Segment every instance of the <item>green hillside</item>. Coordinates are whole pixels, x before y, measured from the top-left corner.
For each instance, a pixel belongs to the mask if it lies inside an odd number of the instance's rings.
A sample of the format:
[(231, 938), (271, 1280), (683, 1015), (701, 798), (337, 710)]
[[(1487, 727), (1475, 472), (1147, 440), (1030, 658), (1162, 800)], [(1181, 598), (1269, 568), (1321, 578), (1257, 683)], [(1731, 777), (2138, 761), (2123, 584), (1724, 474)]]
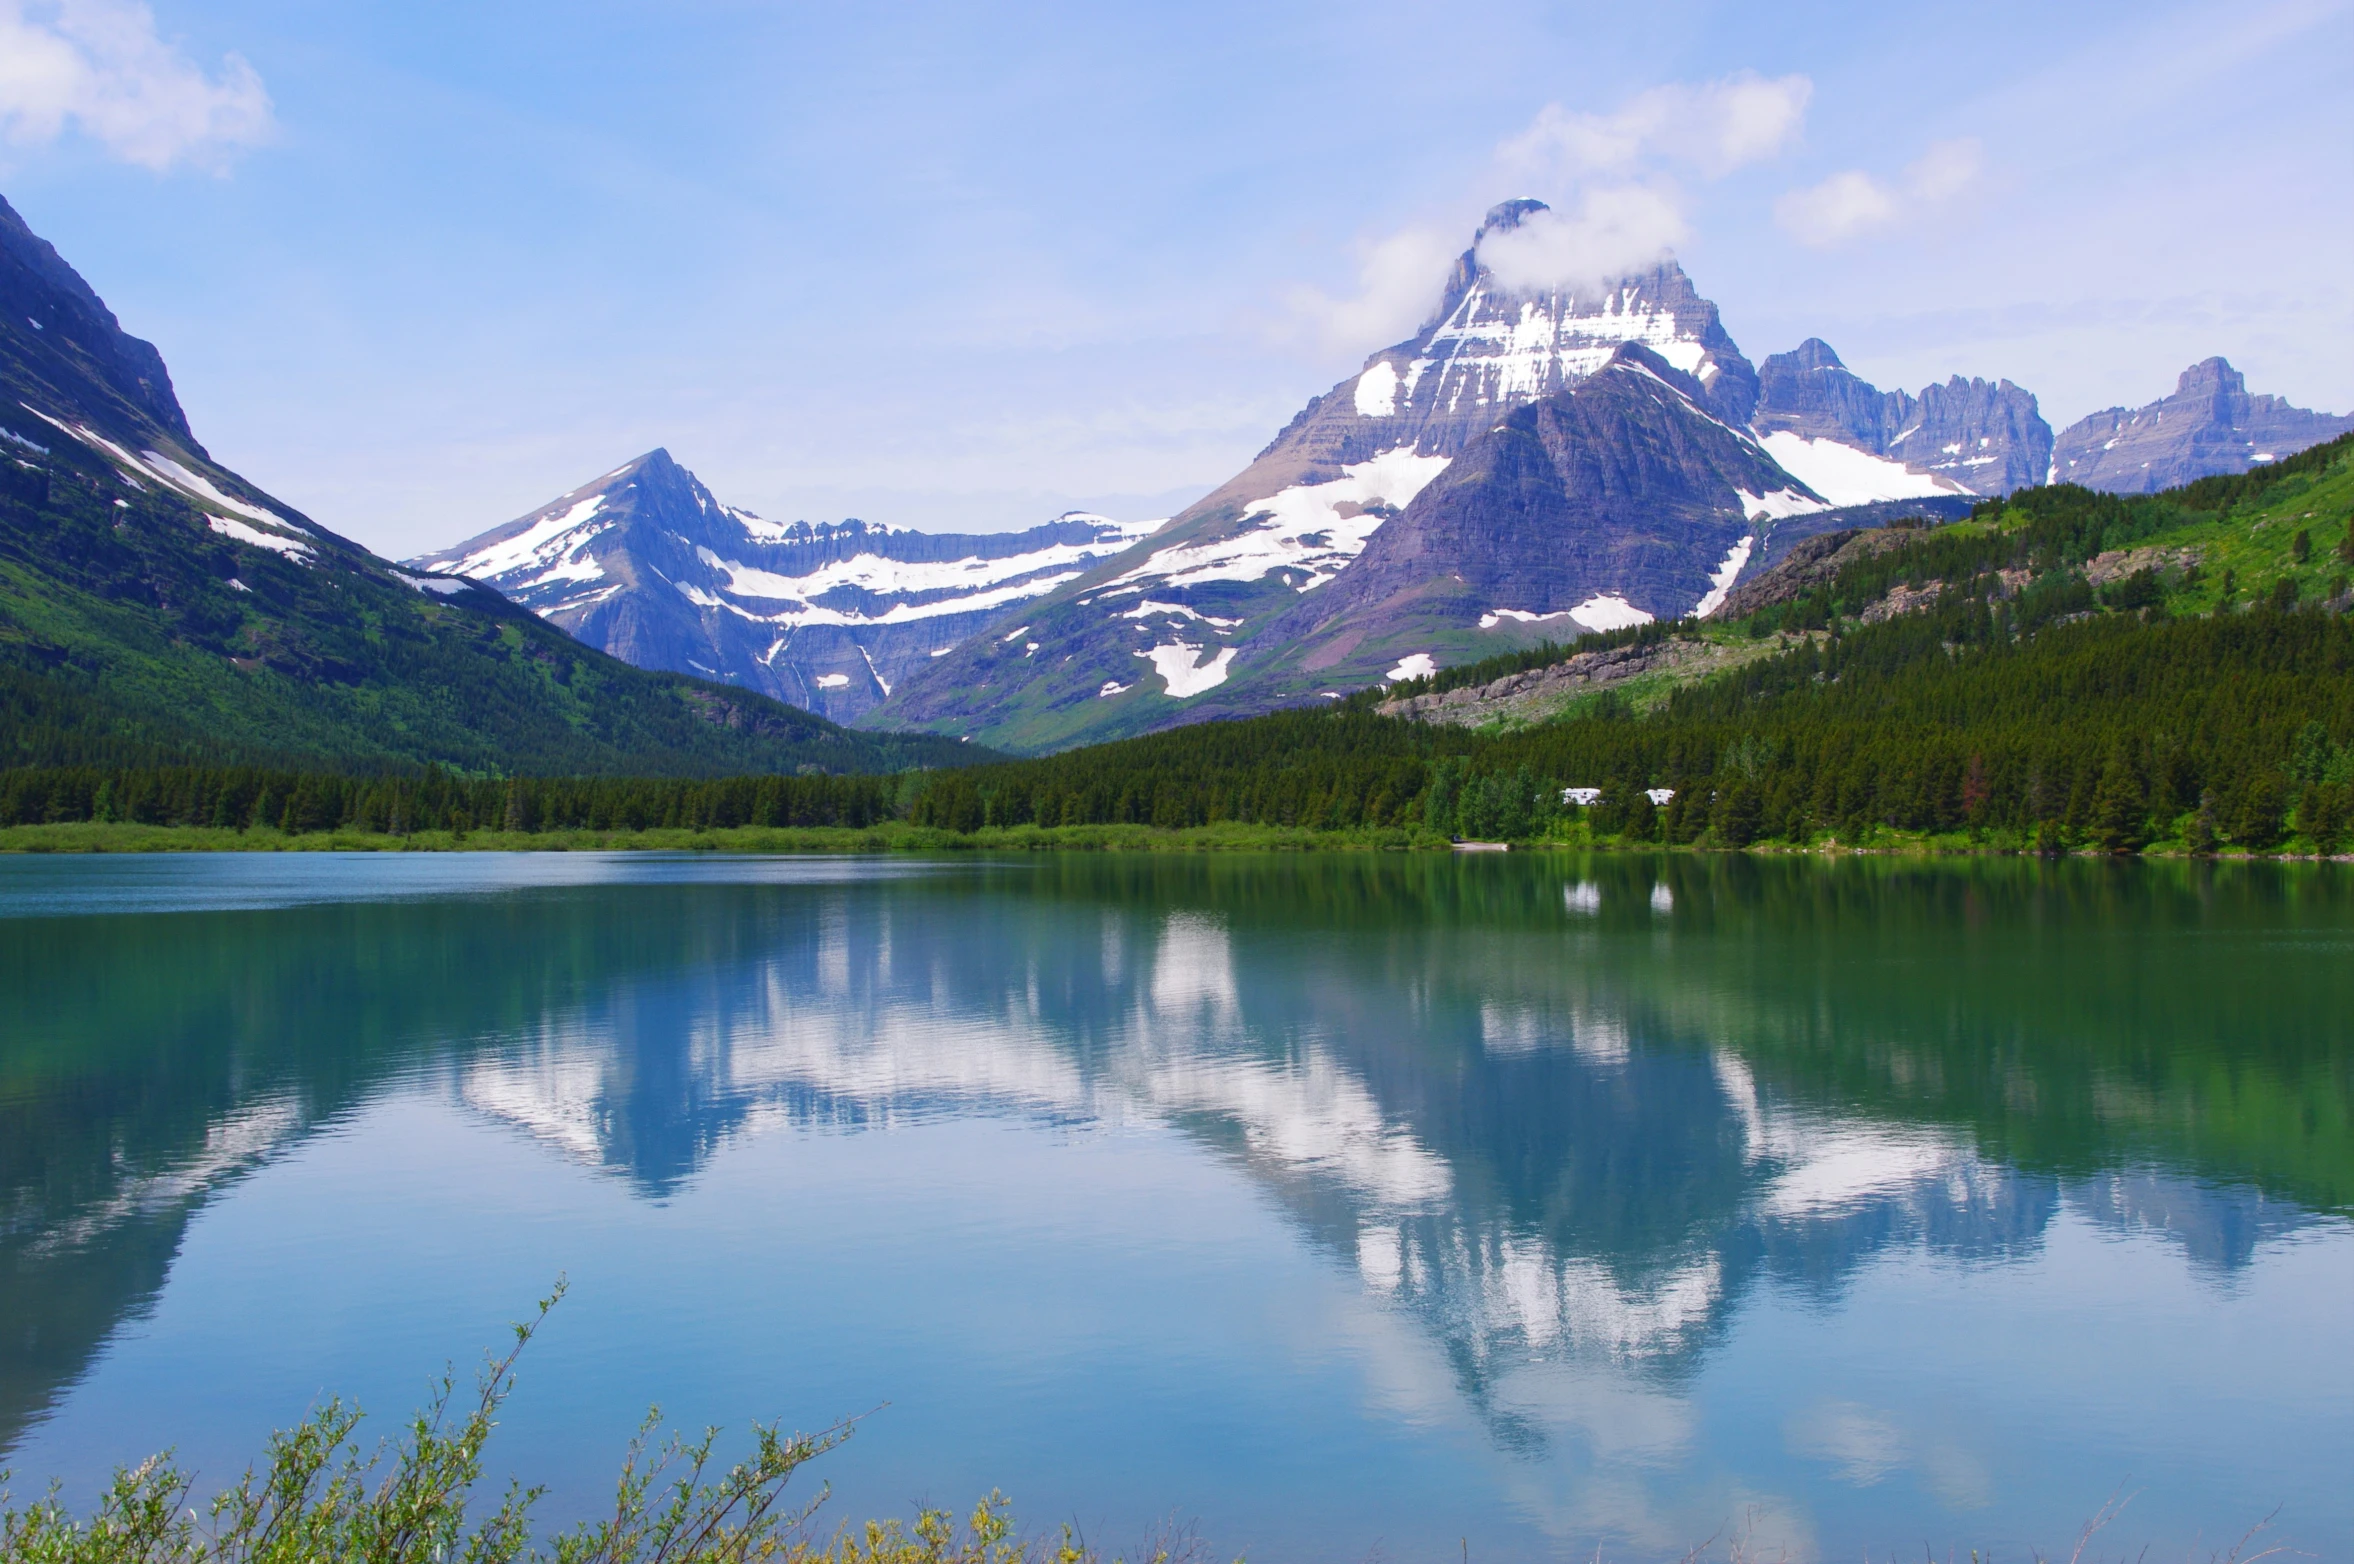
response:
[(363, 769), (436, 763), (476, 772), (692, 775), (785, 770), (869, 771), (958, 762), (971, 751), (942, 740), (853, 733), (759, 695), (635, 668), (588, 649), (489, 592), (459, 587), (450, 597), (413, 587), (359, 549), (314, 529), (308, 556), (290, 556), (213, 530), (203, 509), (155, 482), (135, 489), (118, 462), (54, 432), (46, 451), (14, 443), (0, 475), (0, 765), (242, 759)]
[[(2157, 496), (2120, 498), (2069, 487), (2028, 491), (1951, 526), (1921, 530), (1804, 591), (1732, 623), (1647, 627), (1353, 697), (1340, 708), (1210, 725), (932, 780), (911, 809), (917, 823), (958, 828), (1136, 822), (1177, 828), (1227, 822), (1702, 845), (1940, 840), (2001, 846), (2327, 848), (2354, 834), (2354, 539), (2354, 436), (2245, 476), (2210, 479)], [(1380, 718), (1375, 705), (1439, 688), (1467, 687), (1605, 646), (1680, 638), (1764, 652), (1712, 677), (1579, 696), (1553, 722), (1439, 726)], [(1603, 790), (1590, 810), (1560, 802), (1570, 786)], [(1664, 808), (1644, 795), (1672, 788)]]
[(635, 668), (584, 647), (493, 593), (455, 579), (411, 575), (301, 516), (214, 463), (189, 428), (159, 353), (127, 332), (79, 275), (0, 200), (0, 765), (255, 763), (375, 772), (438, 765), (466, 772), (686, 776), (785, 771), (886, 771), (963, 762), (973, 750), (943, 739), (850, 733), (820, 718), (739, 689)]

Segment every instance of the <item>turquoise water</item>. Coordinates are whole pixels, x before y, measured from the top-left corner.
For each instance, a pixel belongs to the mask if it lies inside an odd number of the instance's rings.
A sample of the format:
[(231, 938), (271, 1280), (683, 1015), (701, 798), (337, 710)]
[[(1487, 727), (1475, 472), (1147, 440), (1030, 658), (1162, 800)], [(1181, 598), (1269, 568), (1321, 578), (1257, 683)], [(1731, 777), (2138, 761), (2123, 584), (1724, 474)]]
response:
[(169, 1445), (211, 1485), (326, 1393), (358, 1397), (389, 1430), (446, 1362), (467, 1366), (562, 1273), (573, 1290), (525, 1360), (493, 1464), (550, 1486), (549, 1521), (594, 1510), (649, 1403), (683, 1426), (866, 1419), (822, 1466), (837, 1519), (1007, 1491), (1025, 1518), (1121, 1545), (1172, 1513), (1254, 1560), (1676, 1558), (1708, 1538), (1794, 1559), (2068, 1549), (2105, 1499), (2131, 1497), (2087, 1557), (2218, 1551), (2277, 1509), (2271, 1540), (2354, 1559), (2354, 879), (2336, 867), (1504, 857), (860, 859), (260, 855), (0, 860), (0, 1464), (84, 1501), (111, 1467)]

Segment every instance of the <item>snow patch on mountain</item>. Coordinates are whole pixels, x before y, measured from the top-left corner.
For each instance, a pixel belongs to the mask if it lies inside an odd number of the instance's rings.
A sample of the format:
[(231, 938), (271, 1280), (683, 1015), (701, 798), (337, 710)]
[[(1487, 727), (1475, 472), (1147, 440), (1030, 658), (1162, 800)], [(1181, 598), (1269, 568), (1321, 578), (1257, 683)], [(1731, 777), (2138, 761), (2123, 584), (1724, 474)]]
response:
[[(783, 623), (884, 623), (1024, 600), (1075, 579), (1086, 566), (1147, 533), (1158, 524), (1104, 524), (1118, 530), (1118, 538), (1088, 545), (1062, 544), (996, 559), (970, 558), (941, 561), (905, 561), (865, 552), (800, 575), (788, 575), (722, 556), (704, 545), (696, 551), (706, 564), (728, 577), (726, 591), (737, 597), (792, 604), (812, 604), (847, 587), (878, 597), (908, 598), (955, 594), (919, 605), (900, 604), (884, 615), (831, 614), (802, 609), (748, 616)], [(1057, 571), (1041, 579), (1040, 571)]]
[(1569, 617), (1571, 610), (1562, 610), (1544, 613), (1513, 609), (1494, 609), (1484, 614), (1477, 622), (1478, 628), (1484, 630), (1491, 629), (1504, 620), (1508, 619), (1523, 623), (1536, 624)]
[(1752, 521), (1775, 520), (1827, 510), (1832, 507), (1822, 501), (1811, 498), (1794, 489), (1784, 488), (1761, 495), (1754, 495), (1745, 490), (1735, 490), (1743, 506), (1745, 519)]
[(603, 574), (593, 560), (578, 560), (578, 551), (605, 528), (584, 525), (600, 514), (609, 496), (593, 492), (564, 509), (551, 513), (518, 534), (449, 561), (444, 568), (453, 573), (496, 582), (512, 596), (558, 579), (593, 579)]
[(1408, 680), (1428, 678), (1437, 673), (1437, 663), (1431, 653), (1416, 653), (1404, 657), (1385, 674), (1385, 680), (1393, 683)]
[[(1224, 683), (1235, 655), (1235, 648), (1223, 647), (1206, 662), (1196, 663), (1201, 647), (1178, 641), (1134, 654), (1150, 661), (1164, 682), (1169, 697), (1181, 699), (1201, 694)], [(1117, 693), (1108, 684), (1099, 694)]]
[(208, 515), (206, 519), (211, 530), (230, 537), (238, 542), (273, 551), (300, 562), (310, 563), (313, 550), (308, 543), (273, 532), (267, 532), (235, 519)]
[(1648, 298), (1639, 284), (1623, 283), (1591, 306), (1569, 290), (1553, 290), (1531, 299), (1498, 292), (1485, 279), (1468, 289), (1407, 372), (1408, 390), (1428, 372), (1439, 375), (1438, 404), (1451, 413), (1464, 404), (1514, 406), (1559, 390), (1602, 369), (1623, 342), (1639, 342), (1685, 373), (1702, 374), (1707, 352), (1672, 311)]
[(1571, 618), (1589, 630), (1598, 632), (1629, 628), (1653, 622), (1654, 616), (1615, 593), (1594, 595), (1569, 610)]
[(1343, 469), (1343, 476), (1328, 482), (1294, 485), (1243, 506), (1244, 520), (1232, 534), (1205, 542), (1161, 550), (1110, 583), (1106, 595), (1140, 592), (1155, 586), (1186, 587), (1219, 581), (1254, 582), (1276, 572), (1296, 573), (1293, 588), (1303, 593), (1327, 582), (1362, 551), (1366, 542), (1392, 511), (1401, 510), (1448, 465), (1450, 457), (1417, 455), (1410, 447), (1398, 447)]
[[(143, 474), (202, 506), (228, 513), (230, 518), (310, 538), (310, 529), (268, 509), (230, 496), (208, 479), (176, 460), (151, 449), (135, 456), (130, 450), (85, 426), (58, 418), (20, 401), (25, 410), (118, 463), (121, 480), (136, 490), (145, 487), (133, 473)], [(256, 544), (291, 556), (310, 552), (307, 545), (287, 547), (289, 540), (273, 532), (269, 541)], [(207, 515), (215, 529), (249, 542), (252, 528), (240, 525), (236, 531), (219, 525), (220, 517)], [(45, 449), (12, 435), (10, 439), (46, 455)]]
[(1693, 608), (1691, 617), (1708, 618), (1721, 607), (1733, 585), (1747, 566), (1757, 539), (1753, 533), (1743, 537), (1731, 548), (1717, 570), (1710, 574), (1710, 589)]
[(140, 454), (140, 465), (170, 486), (245, 519), (306, 534), (309, 530), (268, 509), (239, 500), (225, 493), (207, 479), (175, 460), (151, 449)]
[(1837, 508), (1882, 501), (1970, 493), (1956, 482), (1932, 474), (1916, 472), (1902, 463), (1829, 438), (1810, 438), (1788, 430), (1767, 435), (1761, 443), (1776, 463)]

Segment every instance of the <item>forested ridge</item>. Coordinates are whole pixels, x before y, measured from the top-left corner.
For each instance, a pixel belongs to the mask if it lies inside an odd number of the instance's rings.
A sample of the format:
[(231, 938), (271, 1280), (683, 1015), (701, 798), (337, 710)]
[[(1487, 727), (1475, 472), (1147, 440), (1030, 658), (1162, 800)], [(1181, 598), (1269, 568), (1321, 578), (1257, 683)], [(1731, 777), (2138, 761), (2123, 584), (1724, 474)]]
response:
[[(1533, 665), (1525, 654), (1323, 707), (1184, 728), (1034, 759), (882, 778), (770, 778), (720, 782), (345, 776), (81, 766), (0, 775), (0, 825), (78, 818), (374, 831), (904, 824), (954, 833), (1095, 826), (1270, 826), (1440, 836), (1726, 846), (1936, 841), (2059, 850), (2338, 850), (2354, 832), (2354, 629), (2345, 577), (2354, 560), (2354, 441), (2340, 440), (2270, 468), (2130, 499), (2064, 487), (2030, 491), (1892, 547), (1734, 625), (1650, 626), (1551, 650), (1554, 660), (1599, 645), (1674, 635), (1777, 639), (1784, 649), (1673, 693), (1645, 712), (1606, 690), (1556, 722), (1481, 731), (1381, 717), (1374, 705), (1401, 693), (1473, 683)], [(1911, 611), (1865, 620), (1898, 589)], [(1564, 803), (1566, 788), (1600, 789), (1591, 808)]]
[(875, 771), (958, 763), (971, 751), (943, 738), (853, 732), (750, 691), (633, 666), (586, 647), (492, 592), (410, 576), (289, 513), (303, 537), (263, 548), (224, 532), (199, 504), (121, 460), (0, 403), (0, 766), (247, 764), (328, 771), (417, 771), (434, 764), (469, 773), (718, 776), (747, 771)]

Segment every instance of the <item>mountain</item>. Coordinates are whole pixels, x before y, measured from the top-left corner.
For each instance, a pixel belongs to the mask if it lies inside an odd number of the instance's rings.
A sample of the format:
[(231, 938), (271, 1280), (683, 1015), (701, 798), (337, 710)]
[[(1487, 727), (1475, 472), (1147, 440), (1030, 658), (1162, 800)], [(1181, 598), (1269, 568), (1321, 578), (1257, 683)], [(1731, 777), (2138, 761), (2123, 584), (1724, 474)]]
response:
[(2058, 437), (2048, 479), (2116, 493), (2152, 493), (2211, 475), (2241, 473), (2354, 430), (2354, 418), (2299, 409), (2274, 395), (2248, 395), (2244, 376), (2219, 356), (2196, 363), (2181, 374), (2175, 393), (2134, 411), (2116, 407), (2093, 414), (2070, 426)]
[(1600, 370), (1566, 390), (1518, 408), (1473, 442), (1372, 538), (1354, 563), (1323, 590), (1302, 597), (1239, 650), (1245, 676), (1205, 705), (1255, 705), (1409, 677), (1491, 650), (1500, 625), (1557, 637), (1714, 612), (1777, 519), (1829, 512), (1826, 502), (1793, 480), (1752, 436), (1711, 414), (1703, 385), (1643, 346), (1628, 342)]
[(367, 766), (441, 764), (482, 774), (519, 771), (687, 774), (801, 769), (876, 770), (964, 761), (972, 752), (938, 740), (855, 733), (745, 690), (642, 670), (584, 647), (493, 592), (452, 576), (402, 570), (312, 521), (214, 462), (192, 433), (157, 349), (129, 335), (85, 281), (0, 200), (0, 765), (195, 758)]
[(1021, 533), (970, 535), (927, 534), (848, 521), (839, 524), (775, 523), (718, 501), (693, 474), (658, 449), (501, 527), (410, 563), (415, 567), (480, 580), (586, 643), (641, 667), (700, 675), (747, 687), (845, 723), (869, 711), (936, 657), (1011, 609), (1056, 588), (1160, 526), (1158, 521), (1127, 525), (1077, 511)]
[(2054, 439), (2032, 395), (2006, 379), (1996, 383), (1956, 376), (1943, 386), (1930, 385), (1916, 397), (1901, 391), (1883, 392), (1850, 372), (1827, 343), (1811, 337), (1792, 352), (1770, 356), (1761, 367), (1753, 426), (1777, 461), (1837, 504), (1954, 493), (1992, 498), (2046, 481)]
[[(1739, 537), (1769, 546), (1769, 528), (1748, 529), (1735, 482), (1704, 481), (1681, 464), (1691, 450), (1728, 440), (1726, 463), (1786, 518), (1852, 503), (1912, 500), (1932, 510), (1968, 503), (1961, 483), (1913, 472), (1878, 433), (1866, 452), (1851, 433), (1792, 439), (1797, 459), (1821, 472), (1845, 456), (1819, 491), (1746, 433), (1760, 406), (1761, 379), (1674, 260), (1604, 285), (1510, 288), (1481, 260), (1481, 245), (1518, 227), (1543, 204), (1516, 200), (1493, 209), (1447, 279), (1438, 309), (1412, 339), (1369, 356), (1359, 373), (1312, 400), (1247, 468), (1136, 546), (1019, 612), (1019, 638), (993, 629), (920, 671), (865, 720), (959, 735), (1025, 753), (1142, 732), (1379, 677), (1408, 655), (1480, 658), (1630, 612), (1684, 613), (1705, 600)], [(1665, 401), (1641, 410), (1618, 392), (1559, 412), (1544, 434), (1522, 428), (1515, 440), (1554, 441), (1545, 481), (1517, 459), (1479, 470), (1545, 488), (1557, 512), (1520, 548), (1498, 519), (1530, 496), (1501, 493), (1475, 506), (1457, 486), (1435, 531), (1371, 552), (1438, 477), (1527, 406), (1564, 397), (1615, 365), (1628, 385), (1649, 375)], [(1645, 452), (1628, 466), (1664, 483), (1655, 512), (1633, 489), (1604, 492), (1559, 442), (1669, 438), (1671, 448)], [(1442, 532), (1462, 538), (1466, 553), (1459, 587), (1400, 595), (1402, 562)], [(2017, 388), (1942, 387), (1938, 429), (1970, 421), (1992, 432)], [(1536, 555), (1566, 536), (1578, 540), (1571, 554), (1545, 561)], [(1681, 545), (1702, 550), (1670, 565), (1663, 552)], [(1608, 609), (1582, 604), (1615, 593), (1628, 607)]]

